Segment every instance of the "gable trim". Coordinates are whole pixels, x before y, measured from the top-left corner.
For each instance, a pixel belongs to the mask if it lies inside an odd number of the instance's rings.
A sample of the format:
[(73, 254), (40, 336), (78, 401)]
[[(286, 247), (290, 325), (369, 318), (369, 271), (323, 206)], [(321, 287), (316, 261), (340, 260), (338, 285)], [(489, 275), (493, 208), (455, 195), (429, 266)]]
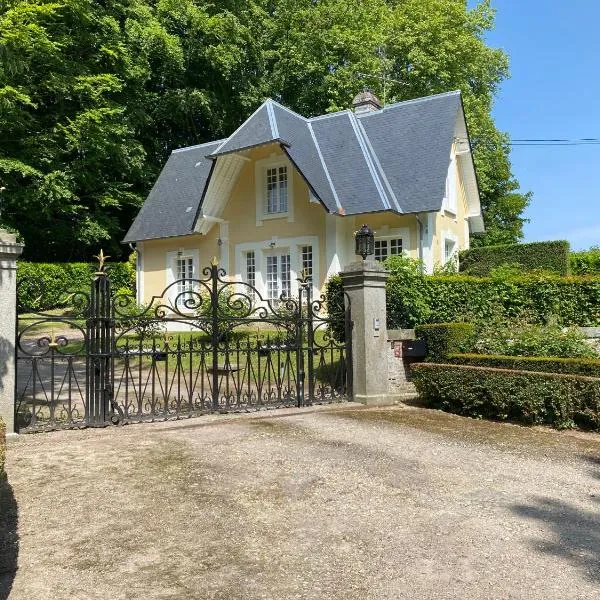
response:
[(343, 211), (343, 209), (326, 164), (315, 134), (310, 121), (307, 124), (314, 144), (319, 158), (323, 167), (325, 175), (329, 184), (339, 212)]
[(272, 102), (268, 100), (266, 104), (267, 112), (273, 138), (279, 139), (279, 135), (277, 123), (273, 108)]
[(374, 183), (378, 191), (384, 207), (386, 209), (391, 209), (390, 203), (386, 195), (381, 182), (379, 178), (367, 149), (365, 142), (359, 130), (356, 118), (353, 112), (349, 112), (348, 114), (351, 125), (357, 139), (370, 173)]
[(394, 202), (396, 210), (401, 214), (404, 213), (387, 177), (383, 168), (367, 134), (361, 122), (357, 119), (357, 123), (358, 127), (362, 133), (366, 144), (369, 149), (372, 158), (378, 169), (382, 179), (385, 184), (390, 196)]

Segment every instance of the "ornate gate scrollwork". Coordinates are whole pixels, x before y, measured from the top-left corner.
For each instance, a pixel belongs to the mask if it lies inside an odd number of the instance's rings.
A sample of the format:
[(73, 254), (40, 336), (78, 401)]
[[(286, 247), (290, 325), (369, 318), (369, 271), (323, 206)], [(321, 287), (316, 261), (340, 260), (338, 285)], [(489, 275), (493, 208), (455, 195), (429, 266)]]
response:
[[(312, 285), (306, 277), (299, 280), (297, 296), (266, 299), (249, 283), (229, 280), (216, 263), (204, 269), (201, 278), (176, 280), (147, 304), (139, 307), (132, 296), (112, 293), (110, 278), (104, 270), (104, 255), (99, 254), (100, 265), (88, 291), (67, 292), (55, 300), (62, 310), (44, 312), (20, 308), (17, 338), (17, 421), (22, 432), (70, 427), (103, 426), (107, 424), (185, 418), (211, 412), (243, 411), (341, 401), (351, 395), (350, 325), (349, 305), (344, 315), (326, 315), (323, 300), (312, 298)], [(23, 280), (18, 287), (41, 284)]]

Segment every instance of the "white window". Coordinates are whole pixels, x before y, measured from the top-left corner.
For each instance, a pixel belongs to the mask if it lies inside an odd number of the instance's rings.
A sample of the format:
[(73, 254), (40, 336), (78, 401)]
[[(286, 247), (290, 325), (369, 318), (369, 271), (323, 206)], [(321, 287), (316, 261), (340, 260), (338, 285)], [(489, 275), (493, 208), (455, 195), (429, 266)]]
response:
[(301, 247), (301, 270), (302, 276), (312, 280), (313, 272), (313, 249), (311, 245), (306, 245)]
[(189, 293), (193, 290), (194, 267), (193, 258), (186, 256), (178, 256), (176, 260), (175, 271), (177, 295), (177, 303), (179, 307), (184, 306), (185, 301), (191, 297)]
[(445, 239), (444, 246), (444, 264), (445, 264), (454, 259), (454, 256), (456, 248), (456, 241), (449, 239)]
[(287, 213), (288, 207), (288, 183), (287, 166), (280, 166), (278, 167), (268, 168), (266, 174), (266, 214)]
[(374, 256), (375, 260), (382, 262), (390, 256), (401, 255), (403, 248), (402, 238), (392, 238), (388, 239), (376, 239), (374, 243)]
[(290, 255), (287, 253), (278, 255), (268, 255), (266, 264), (267, 268), (266, 279), (267, 299), (275, 301), (279, 300), (282, 296), (287, 297), (291, 296), (291, 267)]
[(285, 156), (273, 154), (269, 157), (255, 162), (256, 204), (256, 225), (260, 227), (265, 219), (287, 218), (288, 222), (293, 222), (293, 170), (291, 164)]

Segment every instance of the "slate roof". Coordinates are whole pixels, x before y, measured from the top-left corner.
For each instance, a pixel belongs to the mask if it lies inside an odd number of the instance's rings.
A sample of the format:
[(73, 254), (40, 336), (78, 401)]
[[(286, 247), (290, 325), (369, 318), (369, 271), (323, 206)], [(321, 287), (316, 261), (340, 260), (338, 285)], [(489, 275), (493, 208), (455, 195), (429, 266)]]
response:
[(194, 231), (195, 220), (200, 210), (212, 171), (212, 164), (224, 155), (269, 143), (279, 143), (304, 178), (314, 194), (329, 212), (350, 215), (391, 210), (399, 214), (435, 211), (441, 210), (457, 117), (464, 117), (459, 91), (389, 105), (380, 110), (356, 114), (350, 110), (307, 119), (269, 99), (226, 140), (174, 150), (125, 238), (126, 242), (190, 234)]

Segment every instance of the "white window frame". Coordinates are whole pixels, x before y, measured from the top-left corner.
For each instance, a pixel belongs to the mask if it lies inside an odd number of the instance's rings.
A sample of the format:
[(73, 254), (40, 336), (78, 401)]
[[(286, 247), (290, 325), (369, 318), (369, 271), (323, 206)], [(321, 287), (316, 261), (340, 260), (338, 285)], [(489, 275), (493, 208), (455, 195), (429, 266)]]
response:
[(457, 258), (457, 268), (458, 266), (458, 254), (460, 250), (459, 241), (459, 237), (454, 233), (450, 231), (443, 231), (441, 237), (441, 243), (440, 252), (441, 264), (444, 265), (450, 260), (446, 256), (446, 243), (449, 241), (454, 244), (454, 249), (453, 253)]
[(381, 227), (381, 233), (376, 232), (375, 237), (375, 241), (386, 241), (388, 249), (388, 257), (393, 255), (390, 254), (391, 246), (390, 240), (401, 239), (402, 241), (402, 255), (408, 255), (410, 247), (410, 230), (407, 228), (395, 228), (391, 229), (387, 226)]
[[(180, 248), (179, 250), (167, 252), (166, 257), (167, 266), (166, 270), (167, 278), (166, 286), (169, 287), (168, 291), (167, 303), (175, 307), (175, 303), (180, 292), (177, 285), (171, 285), (178, 281), (177, 264), (177, 259), (192, 259), (192, 279), (199, 279), (199, 251), (195, 249)], [(180, 304), (176, 309), (182, 312), (193, 312), (193, 309), (188, 309)], [(190, 291), (195, 291), (198, 286), (191, 286)]]
[[(288, 222), (294, 222), (294, 200), (293, 196), (294, 182), (294, 171), (293, 166), (289, 160), (283, 155), (278, 155), (272, 154), (267, 158), (259, 160), (255, 162), (255, 184), (256, 206), (256, 225), (261, 226), (264, 220), (281, 219), (287, 219)], [(267, 173), (269, 169), (278, 169), (285, 166), (287, 174), (287, 211), (283, 212), (267, 213)]]
[(246, 253), (254, 250), (256, 266), (255, 287), (263, 298), (267, 299), (267, 262), (266, 257), (269, 253), (280, 254), (289, 250), (290, 260), (291, 295), (294, 299), (298, 293), (298, 283), (297, 278), (301, 275), (302, 265), (302, 246), (312, 246), (313, 273), (312, 278), (313, 297), (317, 297), (320, 293), (320, 257), (319, 238), (315, 236), (303, 236), (292, 238), (274, 238), (257, 242), (242, 243), (235, 246), (235, 278), (246, 282)]

